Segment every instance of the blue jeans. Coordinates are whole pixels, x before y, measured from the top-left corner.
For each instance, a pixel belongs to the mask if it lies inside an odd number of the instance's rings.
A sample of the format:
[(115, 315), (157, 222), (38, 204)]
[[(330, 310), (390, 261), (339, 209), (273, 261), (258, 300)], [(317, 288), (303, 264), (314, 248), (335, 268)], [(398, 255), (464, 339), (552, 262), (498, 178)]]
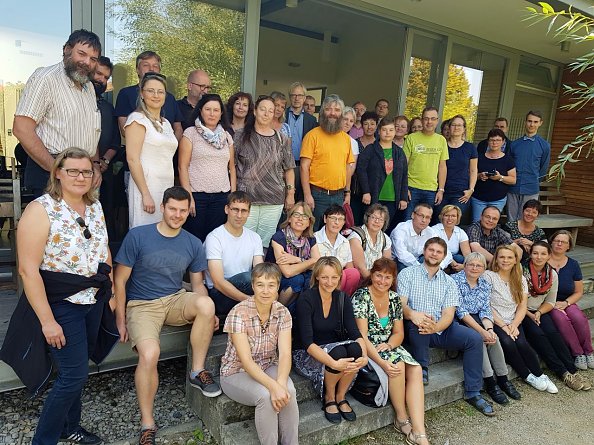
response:
[(314, 231), (319, 230), (323, 225), (323, 215), (326, 209), (332, 204), (336, 204), (342, 207), (344, 200), (344, 193), (338, 193), (333, 195), (329, 195), (323, 192), (317, 191), (312, 190), (312, 196), (314, 200), (315, 206), (313, 210), (313, 214), (315, 218)]
[(499, 200), (491, 201), (483, 201), (473, 197), (471, 198), (472, 214), (472, 222), (479, 221), (483, 210), (488, 206), (494, 206), (498, 208), (502, 212), (507, 200), (507, 196)]
[(405, 220), (411, 219), (414, 209), (418, 204), (423, 203), (427, 203), (433, 208), (435, 201), (436, 191), (423, 190), (415, 188), (409, 186), (409, 190), (411, 198), (407, 207), (405, 215)]
[[(209, 294), (215, 305), (215, 315), (226, 317), (231, 309), (239, 302), (228, 297), (214, 287), (208, 290)], [(241, 292), (248, 295), (253, 295), (253, 291), (251, 283), (251, 273), (250, 271), (238, 274), (226, 279)]]
[(459, 202), (459, 198), (463, 197), (463, 192), (454, 192), (454, 193), (446, 191), (443, 196), (442, 202), (438, 205), (434, 207), (433, 219), (437, 221), (435, 223), (439, 222), (438, 216), (444, 206), (449, 205), (454, 205), (460, 208), (462, 213), (462, 218), (469, 209), (470, 203), (470, 199), (468, 202), (464, 203)]
[(455, 261), (460, 264), (463, 264), (464, 262), (464, 255), (463, 257), (462, 253), (457, 253), (452, 255), (454, 261)]
[(88, 377), (88, 363), (89, 359), (87, 339), (86, 316), (93, 305), (74, 304), (64, 300), (50, 306), (56, 321), (62, 328), (67, 343), (60, 349), (50, 347), (50, 352), (58, 370), (57, 378), (45, 401), (32, 443), (36, 445), (56, 444), (60, 437), (65, 437), (78, 430), (81, 417), (81, 394)]
[(457, 321), (453, 321), (451, 325), (439, 335), (435, 334), (426, 335), (420, 334), (416, 325), (410, 321), (405, 321), (405, 331), (410, 353), (419, 363), (423, 367), (428, 367), (429, 363), (429, 347), (443, 349), (458, 350), (463, 352), (463, 369), (464, 377), (465, 397), (470, 398), (479, 395), (483, 384), (482, 371), (483, 347), (483, 340), (479, 333), (472, 329), (461, 325)]
[(208, 234), (215, 229), (226, 222), (226, 215), (224, 210), (229, 192), (212, 193), (194, 192), (192, 193), (195, 204), (196, 212), (196, 217), (188, 216), (183, 228), (197, 237), (203, 242)]

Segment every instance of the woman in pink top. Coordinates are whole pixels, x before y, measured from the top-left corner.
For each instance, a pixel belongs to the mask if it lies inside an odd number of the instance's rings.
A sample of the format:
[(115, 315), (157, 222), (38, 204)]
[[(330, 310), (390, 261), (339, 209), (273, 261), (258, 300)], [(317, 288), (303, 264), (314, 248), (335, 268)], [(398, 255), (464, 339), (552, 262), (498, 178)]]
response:
[(190, 215), (183, 227), (204, 242), (207, 235), (217, 227), (225, 223), (226, 217), (224, 208), (227, 202), (227, 197), (229, 193), (236, 190), (236, 171), (235, 166), (233, 140), (228, 131), (229, 127), (222, 100), (218, 94), (205, 94), (197, 104), (191, 118), (195, 122), (194, 126), (186, 129), (179, 144), (179, 159), (178, 164), (180, 184), (193, 195), (190, 207)]

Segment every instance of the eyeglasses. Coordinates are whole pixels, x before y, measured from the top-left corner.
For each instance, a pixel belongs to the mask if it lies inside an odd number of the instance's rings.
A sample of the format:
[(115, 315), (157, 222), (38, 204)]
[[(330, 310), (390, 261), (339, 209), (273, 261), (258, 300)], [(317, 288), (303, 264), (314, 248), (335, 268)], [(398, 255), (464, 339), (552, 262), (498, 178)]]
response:
[(76, 221), (83, 230), (83, 234), (86, 240), (90, 239), (92, 236), (92, 235), (90, 231), (83, 218), (79, 216), (79, 217), (76, 218)]
[(232, 207), (229, 208), (230, 212), (231, 212), (235, 214), (240, 214), (245, 215), (243, 214), (247, 214), (251, 211), (248, 209), (244, 209)]
[(305, 96), (305, 94), (289, 94), (289, 97), (294, 98), (304, 98)]
[(468, 264), (464, 265), (470, 269), (474, 269), (472, 268), (479, 269), (483, 269), (485, 266), (481, 264), (467, 263)]
[(329, 216), (328, 215), (327, 220), (337, 223), (344, 223), (346, 219), (342, 216)]
[(309, 219), (309, 216), (303, 213), (297, 212), (293, 212), (291, 216), (296, 218), (299, 219)]
[(425, 121), (429, 121), (434, 122), (438, 120), (438, 118), (436, 117), (423, 117), (422, 120)]
[(94, 171), (92, 170), (83, 170), (67, 168), (60, 167), (60, 169), (66, 171), (66, 174), (71, 177), (78, 177), (81, 173), (84, 179), (92, 178)]
[(464, 127), (464, 124), (450, 124), (450, 127)]
[(423, 215), (417, 212), (412, 212), (415, 214), (422, 220), (427, 220), (431, 219), (431, 215)]
[(503, 141), (503, 139), (499, 138), (490, 138), (489, 137), (488, 142), (493, 143), (502, 143)]
[(212, 87), (211, 85), (205, 84), (201, 84), (193, 82), (190, 81), (189, 83), (193, 85), (197, 86), (202, 90), (207, 91), (211, 89)]
[(386, 219), (382, 216), (375, 216), (373, 215), (368, 218), (371, 220), (377, 222), (384, 222), (385, 220)]
[(166, 92), (165, 90), (146, 89), (143, 89), (143, 91), (150, 95), (165, 96)]
[(569, 244), (569, 242), (564, 240), (553, 240), (552, 243), (560, 244), (565, 245), (565, 244)]

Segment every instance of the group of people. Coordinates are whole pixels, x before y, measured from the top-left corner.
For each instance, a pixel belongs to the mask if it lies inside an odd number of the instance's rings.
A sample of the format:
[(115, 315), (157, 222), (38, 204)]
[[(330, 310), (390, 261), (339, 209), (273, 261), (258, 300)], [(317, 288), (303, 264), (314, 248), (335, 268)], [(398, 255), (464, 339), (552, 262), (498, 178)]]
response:
[[(224, 393), (240, 403), (256, 407), (255, 422), (261, 444), (298, 443), (298, 408), (291, 368), (310, 379), (321, 398), (325, 418), (332, 423), (357, 420), (346, 396), (361, 369), (371, 365), (382, 381), (383, 405), (389, 400), (395, 409), (394, 427), (412, 444), (429, 444), (425, 429), (423, 385), (429, 384), (429, 347), (463, 350), (465, 400), (485, 415), (495, 415), (494, 407), (480, 392), (483, 387), (497, 404), (521, 396), (507, 376), (507, 362), (533, 387), (553, 393), (558, 389), (541, 369), (538, 357), (572, 390), (589, 390), (592, 384), (576, 371), (594, 366), (589, 322), (576, 304), (584, 292), (579, 265), (565, 254), (574, 245), (569, 231), (555, 232), (549, 245), (535, 223), (539, 213), (538, 185), (548, 166), (551, 147), (536, 133), (543, 120), (536, 110), (526, 114), (526, 135), (512, 143), (498, 127), (476, 148), (464, 139), (466, 122), (461, 115), (449, 120), (447, 139), (436, 133), (440, 113), (433, 107), (425, 108), (420, 119), (389, 118), (389, 101), (380, 99), (372, 113), (360, 101), (347, 108), (337, 95), (327, 95), (320, 106), (318, 120), (306, 110), (307, 90), (299, 81), (290, 86), (287, 97), (279, 91), (256, 99), (241, 91), (224, 103), (211, 89), (208, 73), (196, 69), (188, 76), (188, 95), (177, 102), (169, 92), (158, 54), (146, 50), (135, 59), (140, 84), (121, 89), (111, 114), (96, 106), (111, 69), (96, 35), (81, 29), (68, 37), (62, 63), (36, 71), (29, 80), (16, 111), (14, 132), (29, 156), (24, 180), (38, 197), (27, 207), (19, 224), (17, 247), (24, 292), (11, 322), (0, 357), (14, 368), (32, 392), (40, 392), (55, 362), (59, 375), (44, 404), (33, 444), (55, 444), (58, 440), (94, 444), (102, 439), (80, 426), (82, 389), (87, 379), (89, 357), (99, 363), (118, 341), (129, 342), (138, 355), (135, 382), (141, 416), (140, 444), (155, 443), (156, 427), (153, 410), (158, 384), (159, 335), (163, 325), (191, 325), (190, 342), (192, 354), (189, 382), (209, 398)], [(120, 130), (125, 138), (130, 177), (128, 195), (130, 229), (113, 260), (108, 245), (108, 227), (96, 192), (119, 145)], [(221, 320), (228, 339), (219, 385), (204, 365), (210, 341)], [(458, 225), (471, 204), (474, 222), (464, 230)], [(504, 230), (497, 224), (507, 199), (508, 221)], [(180, 186), (175, 186), (175, 153)]]

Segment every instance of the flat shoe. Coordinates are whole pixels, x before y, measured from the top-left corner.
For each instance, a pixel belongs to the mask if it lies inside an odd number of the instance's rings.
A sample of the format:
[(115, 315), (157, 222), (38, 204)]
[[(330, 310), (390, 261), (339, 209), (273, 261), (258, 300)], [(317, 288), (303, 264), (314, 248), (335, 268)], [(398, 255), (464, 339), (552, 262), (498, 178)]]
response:
[(466, 399), (465, 400), (483, 414), (490, 417), (496, 415), (491, 404), (484, 399), (481, 395), (479, 395), (474, 397)]
[(486, 391), (493, 401), (501, 405), (505, 405), (505, 404), (509, 403), (509, 400), (498, 385), (493, 386), (495, 387), (489, 388)]
[[(341, 416), (347, 421), (351, 422), (356, 420), (356, 415), (349, 403), (346, 399), (337, 403), (338, 408)], [(348, 407), (352, 410), (350, 411), (343, 411), (339, 408), (343, 405), (349, 406)]]
[(334, 424), (339, 424), (342, 420), (342, 416), (340, 411), (336, 413), (330, 413), (326, 411), (326, 408), (332, 406), (337, 406), (338, 409), (338, 405), (335, 401), (331, 401), (324, 404), (322, 410), (324, 411), (325, 417), (328, 421)]
[(515, 400), (519, 400), (521, 399), (521, 395), (517, 390), (511, 381), (508, 380), (500, 385), (501, 389), (511, 398)]

